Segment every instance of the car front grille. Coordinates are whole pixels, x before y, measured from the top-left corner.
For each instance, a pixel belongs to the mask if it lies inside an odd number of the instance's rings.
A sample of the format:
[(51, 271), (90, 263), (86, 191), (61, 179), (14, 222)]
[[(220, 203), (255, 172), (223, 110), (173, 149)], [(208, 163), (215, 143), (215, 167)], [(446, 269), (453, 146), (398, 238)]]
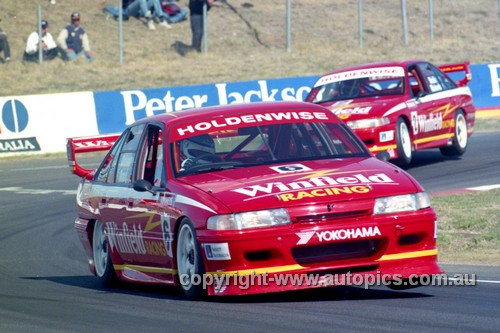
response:
[(311, 246), (297, 247), (292, 249), (292, 255), (297, 263), (301, 265), (306, 264), (326, 262), (335, 260), (339, 260), (371, 257), (381, 249), (383, 242), (381, 239), (371, 239), (367, 240), (359, 240), (328, 244), (315, 245)]

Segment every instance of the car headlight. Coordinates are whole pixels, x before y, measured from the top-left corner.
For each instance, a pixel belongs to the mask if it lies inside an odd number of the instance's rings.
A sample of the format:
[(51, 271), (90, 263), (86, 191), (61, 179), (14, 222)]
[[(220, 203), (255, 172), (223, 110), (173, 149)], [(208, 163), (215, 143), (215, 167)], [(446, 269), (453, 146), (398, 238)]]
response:
[(428, 195), (424, 191), (419, 193), (378, 198), (375, 201), (374, 210), (374, 214), (383, 214), (399, 212), (414, 211), (425, 208), (430, 207), (430, 200)]
[(382, 126), (390, 123), (389, 119), (386, 117), (382, 117), (384, 118), (373, 118), (358, 120), (353, 121), (349, 121), (346, 123), (350, 128), (354, 130), (355, 129), (370, 128)]
[(252, 211), (232, 214), (224, 215), (217, 215), (209, 217), (207, 221), (207, 229), (216, 230), (238, 230), (250, 228), (257, 228), (274, 226), (290, 224), (291, 222), (287, 209), (281, 208), (279, 209)]

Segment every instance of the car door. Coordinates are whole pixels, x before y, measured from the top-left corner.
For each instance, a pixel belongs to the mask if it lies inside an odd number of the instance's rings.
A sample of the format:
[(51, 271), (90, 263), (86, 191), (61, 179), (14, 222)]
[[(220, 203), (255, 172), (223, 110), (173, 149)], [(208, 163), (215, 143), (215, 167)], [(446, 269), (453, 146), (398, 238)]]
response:
[(136, 262), (138, 254), (145, 252), (145, 248), (141, 231), (139, 225), (127, 220), (127, 211), (130, 206), (130, 198), (133, 191), (132, 186), (132, 178), (137, 151), (145, 126), (143, 123), (130, 128), (122, 137), (123, 141), (114, 156), (109, 166), (109, 170), (103, 173), (99, 173), (97, 180), (100, 176), (105, 183), (101, 186), (103, 195), (100, 202), (101, 211), (103, 216), (103, 222), (106, 233), (110, 251), (112, 255), (118, 255), (124, 264)]
[(137, 155), (136, 170), (134, 180), (145, 180), (151, 184), (151, 191), (133, 191), (131, 198), (131, 204), (128, 208), (126, 220), (135, 225), (141, 230), (145, 248), (145, 252), (137, 254), (137, 263), (144, 267), (151, 267), (143, 274), (152, 275), (148, 273), (160, 274), (162, 279), (170, 280), (173, 272), (173, 257), (172, 242), (173, 236), (172, 229), (174, 221), (170, 206), (165, 203), (173, 200), (173, 195), (165, 190), (166, 182), (164, 144), (165, 140), (163, 124), (149, 123), (147, 127)]
[(409, 108), (414, 139), (414, 144), (419, 148), (423, 148), (432, 144), (439, 139), (443, 128), (442, 124), (445, 111), (449, 104), (449, 99), (443, 93), (445, 89), (433, 69), (430, 64), (423, 62), (415, 65), (413, 73), (421, 83), (423, 90), (415, 99), (415, 104)]

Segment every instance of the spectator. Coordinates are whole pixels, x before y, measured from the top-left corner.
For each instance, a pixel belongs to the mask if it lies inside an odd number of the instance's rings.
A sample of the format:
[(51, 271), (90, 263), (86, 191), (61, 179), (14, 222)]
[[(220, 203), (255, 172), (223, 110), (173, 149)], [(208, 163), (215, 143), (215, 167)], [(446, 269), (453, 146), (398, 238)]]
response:
[(90, 62), (94, 59), (91, 51), (90, 44), (88, 36), (85, 31), (80, 25), (80, 14), (77, 12), (73, 12), (71, 15), (71, 24), (67, 25), (60, 33), (57, 39), (60, 46), (65, 52), (66, 55), (69, 60), (72, 60), (82, 55)]
[(171, 28), (167, 21), (168, 15), (163, 12), (160, 2), (160, 0), (124, 0), (122, 4), (123, 4), (124, 14), (129, 16), (140, 17), (146, 17), (148, 27), (151, 31), (156, 29), (154, 23), (153, 18), (157, 18), (160, 22), (160, 25), (166, 28)]
[[(48, 21), (42, 19), (41, 23), (42, 43), (42, 55), (44, 60), (51, 60), (57, 57), (60, 50), (57, 45), (52, 36), (48, 31)], [(35, 62), (38, 61), (39, 39), (39, 35), (37, 31), (30, 33), (28, 38), (26, 48), (23, 56), (23, 60), (27, 61), (31, 61)]]
[(214, 0), (189, 0), (190, 17), (190, 21), (192, 34), (192, 48), (198, 52), (201, 52), (201, 43), (203, 35), (203, 7), (205, 3), (207, 6), (207, 11), (209, 10)]
[[(10, 61), (10, 49), (7, 37), (7, 35), (0, 27), (0, 53), (3, 52), (4, 56), (4, 61), (6, 62)], [(1, 61), (1, 57), (0, 59)]]

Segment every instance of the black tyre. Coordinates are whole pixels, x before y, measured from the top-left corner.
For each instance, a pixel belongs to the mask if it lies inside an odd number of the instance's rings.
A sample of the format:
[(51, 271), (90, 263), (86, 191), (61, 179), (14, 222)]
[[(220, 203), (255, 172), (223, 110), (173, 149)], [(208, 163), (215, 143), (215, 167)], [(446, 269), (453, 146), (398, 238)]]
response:
[(459, 156), (463, 154), (466, 150), (468, 142), (468, 132), (467, 123), (463, 112), (460, 110), (455, 113), (455, 118), (454, 137), (451, 146), (441, 147), (440, 150), (443, 155), (448, 156)]
[(403, 118), (399, 118), (396, 124), (396, 137), (397, 153), (398, 157), (396, 162), (401, 165), (407, 165), (411, 162), (412, 156), (412, 146), (410, 134), (407, 123), (405, 122)]
[(206, 294), (202, 284), (193, 284), (192, 276), (199, 275), (198, 281), (202, 281), (205, 271), (203, 263), (201, 251), (196, 236), (196, 232), (190, 220), (188, 219), (184, 219), (179, 228), (176, 245), (176, 253), (178, 276), (179, 276), (181, 288), (187, 297), (191, 299), (200, 298)]
[(110, 255), (107, 241), (103, 225), (100, 221), (96, 221), (94, 225), (92, 244), (93, 252), (93, 258), (95, 267), (96, 275), (100, 283), (105, 287), (111, 287), (116, 284), (117, 278), (113, 266)]

